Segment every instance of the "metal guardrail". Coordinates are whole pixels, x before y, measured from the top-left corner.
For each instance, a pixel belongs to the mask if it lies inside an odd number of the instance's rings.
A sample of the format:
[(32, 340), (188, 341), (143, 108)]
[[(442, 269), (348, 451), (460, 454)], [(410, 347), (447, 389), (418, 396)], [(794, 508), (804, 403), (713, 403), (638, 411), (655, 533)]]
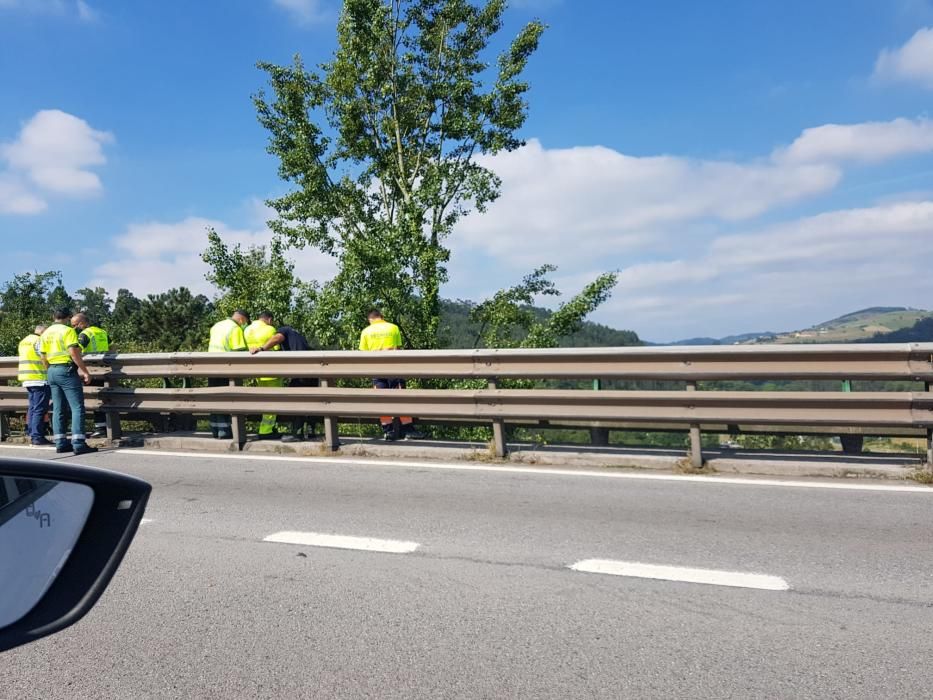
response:
[[(743, 379), (802, 379), (909, 380), (933, 382), (933, 343), (905, 344), (718, 346), (678, 346), (533, 350), (479, 350), (397, 351), (389, 353), (327, 352), (260, 353), (252, 357), (244, 353), (187, 353), (88, 355), (94, 374), (117, 379), (164, 377), (233, 377), (266, 376), (335, 378), (362, 378), (376, 376), (399, 376), (411, 378), (590, 379), (663, 380), (693, 381)], [(16, 358), (0, 358), (0, 380), (16, 379)]]
[[(254, 356), (241, 353), (110, 354), (85, 357), (96, 378), (105, 382), (162, 377), (228, 378), (231, 386), (185, 389), (87, 387), (88, 408), (108, 411), (108, 435), (119, 437), (119, 414), (163, 412), (189, 414), (228, 413), (234, 416), (235, 440), (245, 443), (244, 415), (264, 413), (325, 416), (326, 441), (334, 448), (338, 443), (335, 416), (415, 415), (420, 418), (492, 424), (498, 454), (505, 454), (504, 423), (538, 422), (601, 425), (689, 426), (693, 464), (701, 465), (700, 429), (707, 425), (781, 426), (809, 431), (837, 428), (924, 431), (929, 439), (933, 425), (933, 392), (897, 392), (696, 391), (698, 381), (733, 380), (910, 380), (933, 384), (933, 344), (661, 347), (524, 350), (399, 351), (388, 353), (332, 352), (261, 353)], [(685, 391), (608, 391), (497, 389), (499, 379), (577, 380), (599, 379), (687, 382)], [(481, 379), (489, 383), (486, 389), (383, 391), (332, 387), (335, 379), (373, 377)], [(242, 380), (256, 376), (317, 377), (323, 387), (278, 389), (237, 386)], [(25, 390), (0, 386), (0, 412), (20, 411), (26, 408)], [(16, 358), (0, 358), (0, 383), (15, 379)]]

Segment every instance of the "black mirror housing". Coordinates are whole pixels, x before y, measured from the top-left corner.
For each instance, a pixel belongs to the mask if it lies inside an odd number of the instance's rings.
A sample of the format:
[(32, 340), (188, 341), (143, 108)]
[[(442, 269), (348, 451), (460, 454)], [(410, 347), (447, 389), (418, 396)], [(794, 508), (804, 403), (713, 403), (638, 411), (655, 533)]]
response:
[[(39, 600), (23, 617), (0, 629), (0, 652), (34, 641), (59, 631), (77, 622), (93, 607), (103, 593), (120, 564), (134, 537), (142, 518), (151, 490), (150, 484), (137, 478), (105, 470), (43, 460), (0, 459), (0, 477), (84, 485), (93, 490), (94, 498), (86, 519), (69, 554), (54, 579)], [(0, 551), (0, 561), (3, 567), (19, 565), (15, 556)]]

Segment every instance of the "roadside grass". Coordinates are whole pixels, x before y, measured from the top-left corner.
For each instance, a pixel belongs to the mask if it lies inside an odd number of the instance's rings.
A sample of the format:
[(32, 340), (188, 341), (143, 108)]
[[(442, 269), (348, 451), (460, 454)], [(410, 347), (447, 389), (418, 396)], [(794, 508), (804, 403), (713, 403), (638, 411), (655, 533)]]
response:
[(907, 479), (911, 480), (917, 483), (927, 485), (933, 485), (933, 470), (929, 467), (919, 467), (907, 474)]
[(705, 464), (701, 467), (696, 467), (691, 463), (690, 459), (685, 457), (675, 462), (675, 472), (682, 474), (707, 475), (716, 473), (715, 469), (707, 464)]

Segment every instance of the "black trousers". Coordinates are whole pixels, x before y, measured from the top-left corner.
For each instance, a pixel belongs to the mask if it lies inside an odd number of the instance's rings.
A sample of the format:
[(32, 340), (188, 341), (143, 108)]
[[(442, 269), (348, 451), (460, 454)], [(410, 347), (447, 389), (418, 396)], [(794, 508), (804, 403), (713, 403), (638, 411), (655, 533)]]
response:
[[(294, 416), (291, 420), (291, 431), (293, 435), (300, 436), (304, 434), (306, 426), (308, 427), (308, 435), (312, 437), (315, 433), (315, 428), (321, 419), (314, 416)], [(291, 378), (288, 382), (288, 387), (318, 387), (320, 384), (318, 379), (314, 378)]]

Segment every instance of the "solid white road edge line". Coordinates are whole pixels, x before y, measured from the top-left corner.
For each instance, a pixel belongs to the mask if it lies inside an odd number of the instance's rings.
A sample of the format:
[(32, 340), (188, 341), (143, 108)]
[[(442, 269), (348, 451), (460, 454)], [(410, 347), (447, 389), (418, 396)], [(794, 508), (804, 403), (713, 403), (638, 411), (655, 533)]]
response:
[(329, 465), (349, 465), (463, 471), (496, 472), (515, 474), (537, 474), (557, 476), (572, 476), (706, 484), (781, 487), (926, 494), (933, 495), (933, 488), (918, 486), (809, 481), (693, 475), (659, 474), (636, 472), (577, 470), (466, 464), (454, 463), (359, 459), (351, 457), (293, 457), (273, 455), (167, 451), (126, 448), (119, 448), (109, 452), (151, 456), (244, 460), (272, 462), (292, 462)]
[(320, 547), (402, 554), (414, 552), (420, 545), (415, 542), (381, 539), (366, 537), (357, 537), (294, 531), (283, 531), (269, 535), (262, 540), (268, 542), (302, 545)]
[(153, 521), (153, 519), (149, 518), (142, 518), (140, 522), (141, 525), (149, 523)]
[(702, 584), (776, 591), (785, 591), (789, 589), (789, 585), (783, 578), (769, 575), (685, 567), (656, 565), (642, 563), (600, 559), (587, 559), (569, 566), (573, 571), (621, 576)]

